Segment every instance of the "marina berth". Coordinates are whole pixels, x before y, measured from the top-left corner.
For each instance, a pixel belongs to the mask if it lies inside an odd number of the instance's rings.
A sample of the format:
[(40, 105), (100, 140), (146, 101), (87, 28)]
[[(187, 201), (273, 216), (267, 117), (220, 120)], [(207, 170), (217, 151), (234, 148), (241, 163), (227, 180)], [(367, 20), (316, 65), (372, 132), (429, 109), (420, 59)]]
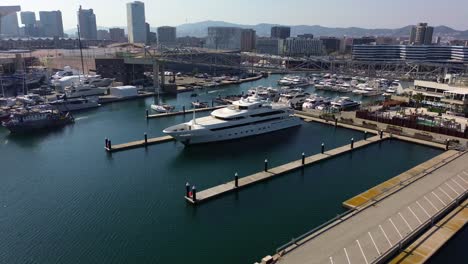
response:
[(163, 130), (164, 133), (171, 136), (186, 145), (196, 144), (229, 140), (268, 133), (292, 127), (301, 125), (301, 120), (293, 115), (293, 111), (284, 105), (270, 104), (255, 96), (253, 96), (236, 101), (230, 106), (213, 111), (209, 117), (195, 118), (189, 122), (169, 127)]

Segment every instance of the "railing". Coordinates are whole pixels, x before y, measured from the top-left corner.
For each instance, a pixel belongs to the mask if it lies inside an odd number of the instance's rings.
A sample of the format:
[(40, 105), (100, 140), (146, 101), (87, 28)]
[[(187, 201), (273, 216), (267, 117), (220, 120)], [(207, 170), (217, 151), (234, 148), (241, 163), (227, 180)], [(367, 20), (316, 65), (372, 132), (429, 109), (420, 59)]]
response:
[[(343, 221), (342, 218), (356, 211), (354, 210), (347, 210), (347, 211), (339, 215), (317, 227), (303, 234), (296, 238), (294, 238), (289, 242), (277, 248), (276, 252), (278, 253), (293, 245), (297, 245), (298, 246), (312, 239), (321, 234), (327, 230), (337, 225)], [(297, 242), (307, 237), (323, 228), (327, 228), (326, 229), (307, 239), (308, 240), (301, 241), (301, 243)], [(332, 225), (332, 223), (338, 221), (340, 221), (336, 223)]]

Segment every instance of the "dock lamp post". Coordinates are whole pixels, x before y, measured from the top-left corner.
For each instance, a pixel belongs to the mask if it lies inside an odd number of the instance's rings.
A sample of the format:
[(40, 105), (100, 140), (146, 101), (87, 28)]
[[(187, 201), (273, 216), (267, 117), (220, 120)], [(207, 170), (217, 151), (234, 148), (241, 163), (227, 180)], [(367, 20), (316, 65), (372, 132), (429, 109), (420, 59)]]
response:
[(235, 186), (237, 189), (238, 185), (238, 174), (236, 171), (235, 176)]

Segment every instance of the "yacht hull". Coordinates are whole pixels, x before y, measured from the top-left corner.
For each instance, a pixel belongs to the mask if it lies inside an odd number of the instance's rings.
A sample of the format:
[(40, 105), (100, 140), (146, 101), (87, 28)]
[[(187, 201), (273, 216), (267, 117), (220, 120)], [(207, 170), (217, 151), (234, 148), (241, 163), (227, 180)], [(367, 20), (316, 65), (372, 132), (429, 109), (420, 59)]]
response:
[(190, 145), (207, 143), (225, 141), (269, 133), (293, 127), (300, 126), (302, 123), (298, 117), (290, 116), (290, 117), (269, 122), (252, 124), (248, 124), (244, 126), (213, 131), (211, 130), (201, 130), (185, 131), (185, 133), (172, 133), (170, 132), (166, 133), (185, 145)]

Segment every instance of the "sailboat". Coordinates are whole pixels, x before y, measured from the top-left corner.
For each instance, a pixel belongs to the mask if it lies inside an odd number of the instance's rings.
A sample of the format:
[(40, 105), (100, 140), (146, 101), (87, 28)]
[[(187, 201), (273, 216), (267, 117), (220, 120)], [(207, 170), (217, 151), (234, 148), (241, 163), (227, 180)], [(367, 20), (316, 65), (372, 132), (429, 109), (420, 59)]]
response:
[(157, 105), (156, 103), (151, 105), (151, 109), (157, 112), (162, 113), (168, 113), (174, 111), (175, 107), (168, 104), (162, 104), (161, 99), (160, 101), (160, 96), (159, 87), (157, 90)]

